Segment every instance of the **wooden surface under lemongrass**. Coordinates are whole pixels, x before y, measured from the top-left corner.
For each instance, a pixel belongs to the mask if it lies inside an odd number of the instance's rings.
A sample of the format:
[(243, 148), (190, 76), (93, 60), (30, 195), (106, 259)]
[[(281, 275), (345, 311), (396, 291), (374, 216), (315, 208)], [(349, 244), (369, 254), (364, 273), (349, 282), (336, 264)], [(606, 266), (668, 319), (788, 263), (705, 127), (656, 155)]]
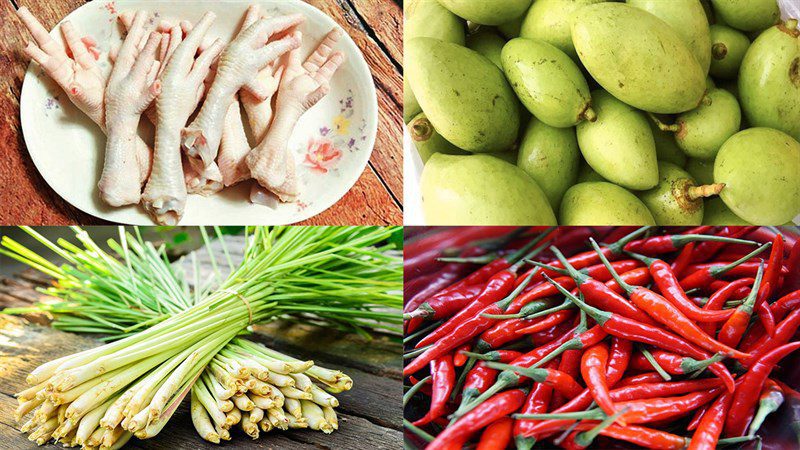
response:
[[(398, 368), (396, 367), (397, 355), (393, 352), (397, 349), (391, 345), (385, 348), (390, 352), (384, 352), (380, 350), (382, 339), (368, 345), (369, 351), (379, 350), (372, 355), (379, 357), (369, 362), (370, 355), (364, 353), (363, 348), (355, 348), (359, 346), (352, 336), (347, 337), (343, 340), (336, 339), (330, 340), (331, 335), (338, 335), (329, 331), (324, 332), (327, 341), (324, 349), (313, 349), (313, 345), (308, 345), (318, 340), (313, 338), (315, 333), (324, 334), (310, 326), (306, 325), (300, 325), (290, 328), (292, 336), (287, 340), (285, 333), (275, 333), (269, 345), (277, 348), (289, 346), (292, 350), (282, 350), (300, 358), (311, 356), (318, 361), (317, 353), (321, 350), (323, 355), (328, 354), (322, 358), (330, 358), (340, 364), (353, 362), (360, 368), (375, 373), (388, 374), (393, 378), (398, 376)], [(359, 424), (362, 420), (356, 420), (348, 417), (349, 411), (358, 411), (359, 415), (369, 417), (373, 414), (379, 426), (389, 426), (384, 431), (373, 430), (368, 433), (372, 437), (380, 439), (393, 435), (392, 428), (396, 431), (399, 426), (399, 412), (392, 418), (389, 409), (381, 408), (381, 405), (392, 404), (392, 401), (387, 401), (387, 387), (386, 383), (390, 380), (376, 378), (372, 376), (367, 376), (368, 380), (364, 386), (359, 383), (365, 383), (363, 371), (348, 369), (346, 371), (352, 375), (359, 386), (358, 395), (353, 397), (353, 393), (344, 393), (339, 395), (344, 407), (347, 402), (346, 398), (358, 398), (362, 400), (366, 394), (367, 399), (375, 395), (385, 398), (373, 398), (368, 402), (357, 402), (367, 409), (358, 408), (351, 410), (343, 409), (340, 422), (344, 424), (353, 423)], [(4, 290), (18, 299), (22, 298), (33, 300), (37, 296), (29, 290), (29, 286), (24, 286), (28, 281), (17, 281)], [(323, 439), (317, 442), (325, 446), (340, 447), (340, 443), (344, 447), (351, 447), (339, 440), (357, 436), (362, 430), (349, 429), (357, 432), (355, 436), (337, 437), (348, 427), (344, 427), (334, 434), (331, 441)], [(179, 428), (174, 425), (179, 424), (186, 420), (186, 415), (181, 415), (180, 410), (177, 418), (168, 425), (169, 433), (165, 433), (171, 435)], [(274, 438), (270, 435), (266, 439), (272, 448), (281, 448), (281, 444), (275, 444), (283, 438)], [(281, 323), (274, 323), (267, 326), (274, 331), (285, 329)], [(376, 447), (392, 447), (390, 438), (382, 443), (375, 442)], [(349, 361), (340, 358), (330, 353), (349, 354)], [(304, 435), (300, 440), (306, 442), (316, 442), (314, 437), (310, 439)], [(150, 447), (154, 444), (146, 440), (145, 443), (138, 443), (135, 445), (143, 445)], [(16, 366), (21, 362), (10, 358), (8, 362)], [(378, 358), (388, 361), (388, 366), (378, 362)], [(158, 442), (164, 438), (160, 434), (153, 443)], [(292, 339), (299, 336), (303, 338), (304, 342)], [(15, 389), (3, 388), (4, 393)], [(378, 385), (374, 391), (369, 385)], [(31, 333), (22, 333), (21, 337), (27, 336)], [(353, 443), (362, 441), (357, 439), (349, 442)], [(37, 278), (27, 275), (28, 280)], [(206, 267), (207, 263), (201, 262), (201, 266)], [(376, 343), (380, 344), (377, 348), (372, 345)], [(61, 355), (65, 353), (63, 350), (56, 355)], [(27, 369), (34, 365), (28, 363)], [(238, 441), (234, 440), (233, 445), (237, 445)], [(24, 351), (19, 355), (26, 355)], [(50, 329), (46, 332), (53, 333)], [(80, 339), (76, 338), (72, 339), (76, 341)], [(290, 339), (295, 342), (289, 343)], [(290, 435), (296, 433), (291, 431)], [(191, 430), (191, 424), (188, 429)]]

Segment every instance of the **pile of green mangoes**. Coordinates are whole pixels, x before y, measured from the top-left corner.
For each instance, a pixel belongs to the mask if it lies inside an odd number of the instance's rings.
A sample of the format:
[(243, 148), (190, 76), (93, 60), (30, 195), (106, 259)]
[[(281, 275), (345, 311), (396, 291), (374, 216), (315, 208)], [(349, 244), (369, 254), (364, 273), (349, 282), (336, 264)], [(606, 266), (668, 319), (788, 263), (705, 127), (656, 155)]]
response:
[(782, 20), (776, 0), (407, 0), (405, 4), (405, 122), (425, 165), (421, 179), (424, 215), (429, 225), (517, 224), (608, 225), (639, 224), (680, 225), (786, 224), (800, 212), (800, 28), (796, 19)]

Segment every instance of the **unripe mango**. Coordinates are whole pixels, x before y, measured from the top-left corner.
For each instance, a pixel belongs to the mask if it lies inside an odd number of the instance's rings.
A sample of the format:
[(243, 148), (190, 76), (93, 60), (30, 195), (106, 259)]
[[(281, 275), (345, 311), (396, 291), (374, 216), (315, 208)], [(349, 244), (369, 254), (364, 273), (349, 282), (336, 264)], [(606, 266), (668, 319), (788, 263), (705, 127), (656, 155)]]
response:
[(564, 52), (546, 42), (521, 38), (510, 40), (504, 47), (502, 53), (503, 70), (517, 95), (529, 111), (541, 121), (551, 126), (560, 128), (573, 126), (585, 119), (594, 120), (594, 112), (590, 109), (591, 99), (588, 85), (579, 68)]
[(505, 39), (495, 32), (489, 29), (482, 29), (477, 32), (467, 37), (466, 44), (467, 47), (477, 52), (488, 59), (502, 70), (501, 54), (503, 48), (506, 43)]
[(674, 133), (661, 130), (652, 120), (648, 120), (652, 132), (656, 148), (657, 156), (658, 161), (663, 161), (670, 162), (678, 166), (682, 167), (686, 164), (687, 158), (686, 154), (678, 146), (675, 139)]
[(678, 118), (675, 125), (675, 138), (678, 145), (690, 157), (708, 160), (713, 159), (722, 145), (741, 128), (741, 110), (735, 96), (724, 89), (711, 89), (707, 95), (708, 103), (703, 104), (694, 110), (681, 114)]
[(717, 17), (730, 26), (740, 30), (750, 32), (763, 30), (775, 24), (780, 19), (780, 11), (776, 0), (711, 0)]
[(416, 38), (408, 42), (406, 54), (406, 76), (423, 110), (437, 131), (446, 139), (461, 149), (472, 152), (490, 152), (507, 150), (513, 145), (519, 130), (519, 112), (518, 101), (501, 70), (478, 53), (461, 46), (430, 38)]
[(741, 65), (738, 86), (742, 109), (750, 124), (755, 127), (769, 127), (783, 131), (793, 136), (796, 140), (800, 140), (800, 31), (796, 20), (791, 20), (784, 24), (777, 25), (763, 32), (752, 44), (747, 51)]
[[(461, 45), (465, 44), (465, 26), (463, 20), (458, 17), (445, 8), (436, 0), (407, 0), (404, 5), (404, 38), (405, 42), (416, 37), (430, 37)], [(404, 78), (404, 121), (407, 123), (422, 111), (407, 80)]]
[(570, 18), (573, 13), (584, 6), (605, 1), (606, 0), (536, 0), (525, 15), (520, 31), (519, 36), (525, 38), (541, 40), (555, 46), (577, 61), (578, 57), (572, 42), (570, 26)]
[(737, 216), (725, 205), (721, 198), (717, 197), (706, 199), (704, 207), (704, 213), (702, 225), (722, 226), (741, 225), (753, 225)]
[(424, 113), (421, 113), (408, 124), (408, 130), (414, 144), (424, 164), (435, 153), (439, 153), (461, 155), (469, 154), (458, 148), (446, 140), (437, 132)]
[(736, 215), (749, 222), (759, 225), (781, 225), (793, 219), (800, 211), (800, 143), (787, 134), (770, 128), (750, 128), (734, 135), (722, 146), (715, 160), (714, 171), (714, 182), (726, 184), (720, 195), (724, 202)]
[(546, 194), (550, 204), (557, 209), (563, 195), (566, 190), (575, 183), (580, 161), (580, 153), (574, 128), (558, 128), (552, 127), (536, 119), (532, 118), (521, 141), (517, 165), (533, 178)]
[(750, 45), (750, 41), (744, 33), (724, 25), (715, 24), (710, 26), (712, 44), (710, 74), (717, 78), (728, 80), (737, 78), (740, 66), (746, 52)]
[(458, 16), (475, 23), (485, 25), (500, 25), (511, 21), (521, 16), (527, 11), (531, 4), (532, 0), (438, 0), (443, 6)]
[(704, 73), (708, 74), (711, 57), (711, 43), (709, 25), (704, 9), (699, 0), (627, 0), (627, 4), (639, 8), (652, 14), (665, 22), (672, 27), (684, 41), (687, 46), (692, 52), (699, 63)]
[(627, 104), (649, 112), (669, 114), (691, 110), (699, 104), (705, 90), (705, 74), (697, 60), (678, 34), (662, 20), (647, 12), (628, 5), (616, 3), (601, 3), (580, 8), (572, 17), (571, 28), (573, 43), (581, 61), (592, 76), (607, 91)]
[(544, 193), (535, 182), (521, 169), (498, 158), (486, 154), (462, 156), (438, 154), (432, 156), (424, 168), (421, 181), (421, 187), (423, 199), (423, 209), (426, 221), (430, 225), (556, 225), (556, 219)]
[(606, 182), (586, 182), (574, 185), (564, 195), (560, 208), (560, 224), (565, 226), (580, 225), (655, 225), (655, 221), (649, 210), (635, 195), (623, 188), (614, 184)]
[(704, 215), (704, 207), (703, 198), (718, 194), (725, 186), (719, 185), (699, 186), (689, 173), (674, 164), (661, 161), (659, 165), (659, 183), (655, 188), (639, 193), (638, 196), (651, 212), (658, 225), (700, 225)]
[(577, 127), (577, 135), (580, 148), (584, 158), (593, 169), (606, 179), (629, 189), (642, 190), (653, 188), (658, 182), (657, 156), (654, 139), (647, 119), (642, 112), (618, 100), (605, 91), (599, 90), (592, 92), (597, 119), (595, 122), (581, 122)]
[(702, 160), (694, 158), (689, 158), (685, 166), (685, 170), (700, 184), (710, 184), (714, 183), (714, 175), (713, 177), (714, 164), (714, 160)]

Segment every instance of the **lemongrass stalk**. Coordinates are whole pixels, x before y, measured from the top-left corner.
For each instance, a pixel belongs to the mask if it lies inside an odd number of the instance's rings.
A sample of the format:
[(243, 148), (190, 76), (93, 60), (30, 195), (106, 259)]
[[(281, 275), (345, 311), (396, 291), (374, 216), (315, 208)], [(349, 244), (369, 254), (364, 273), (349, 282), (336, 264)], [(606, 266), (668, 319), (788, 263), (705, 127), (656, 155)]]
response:
[(274, 397), (276, 389), (273, 385), (258, 379), (252, 378), (254, 379), (248, 380), (247, 388), (251, 391), (258, 395), (263, 396), (270, 397)]
[[(199, 373), (189, 380), (181, 387), (176, 395), (171, 399), (163, 413), (155, 420), (147, 425), (146, 429), (137, 431), (134, 435), (140, 439), (145, 439), (150, 438), (158, 434), (168, 422), (184, 398), (190, 393), (191, 387), (199, 376)], [(207, 364), (209, 358), (203, 360), (203, 364)], [(218, 351), (219, 349), (214, 350)]]
[(105, 445), (100, 446), (99, 450), (118, 450), (124, 447), (127, 443), (133, 436), (133, 434), (129, 432), (124, 432), (120, 435), (116, 436), (116, 441), (110, 446)]
[(208, 369), (202, 374), (202, 378), (211, 392), (213, 392), (216, 397), (221, 400), (227, 400), (235, 394), (235, 388), (231, 389), (227, 389), (220, 384), (221, 383), (209, 373)]
[(213, 347), (217, 345), (213, 340), (205, 346), (191, 353), (187, 359), (182, 362), (178, 368), (173, 371), (163, 385), (159, 388), (149, 406), (150, 416), (151, 419), (159, 416), (169, 400), (179, 388), (184, 377), (192, 370), (195, 363), (201, 358), (204, 353), (209, 351)]
[(14, 395), (20, 402), (27, 401), (31, 400), (36, 398), (38, 393), (43, 391), (47, 385), (47, 380), (40, 383), (25, 389), (21, 391)]
[(100, 425), (100, 421), (107, 411), (119, 396), (115, 396), (110, 399), (100, 406), (92, 410), (81, 418), (77, 428), (76, 441), (79, 444), (84, 444), (91, 435), (94, 430)]
[(301, 418), (299, 419), (295, 417), (290, 415), (291, 416), (287, 416), (288, 428), (291, 429), (303, 429), (308, 428), (308, 423), (305, 419)]
[(305, 392), (310, 392), (312, 388), (313, 384), (310, 378), (301, 373), (295, 374), (290, 374), (291, 378), (295, 380), (295, 387)]
[(338, 407), (339, 403), (337, 399), (317, 386), (312, 384), (310, 391), (312, 397), (312, 401), (322, 406)]
[(124, 416), (130, 419), (140, 412), (151, 402), (157, 391), (163, 384), (165, 380), (181, 362), (189, 356), (197, 345), (186, 349), (184, 351), (162, 364), (142, 378), (129, 390), (133, 391), (132, 397), (123, 410)]
[(330, 424), (334, 430), (338, 430), (338, 419), (335, 411), (333, 407), (327, 406), (322, 407), (324, 417), (326, 422)]
[(237, 408), (235, 408), (226, 414), (226, 424), (229, 428), (237, 424), (241, 421), (242, 415), (241, 411)]
[(226, 419), (225, 412), (221, 409), (216, 401), (208, 390), (206, 386), (202, 381), (199, 381), (192, 386), (192, 401), (202, 405), (214, 423), (219, 426), (223, 425)]
[(237, 389), (237, 380), (219, 364), (215, 361), (213, 359), (208, 368), (214, 377), (221, 385), (224, 389), (233, 391), (235, 393)]
[(282, 409), (278, 408), (271, 408), (267, 410), (267, 414), (270, 421), (274, 426), (276, 428), (283, 430), (288, 430), (288, 420)]
[(291, 377), (287, 375), (278, 374), (278, 373), (269, 372), (266, 380), (264, 381), (280, 388), (293, 388), (295, 385), (295, 380)]
[(204, 406), (198, 399), (196, 394), (196, 390), (193, 388), (191, 392), (191, 402), (190, 407), (191, 415), (191, 419), (194, 426), (199, 435), (205, 440), (214, 443), (220, 443), (220, 436), (215, 430)]
[(300, 400), (289, 398), (285, 399), (284, 409), (291, 415), (297, 419), (302, 418), (302, 409), (301, 405)]
[[(343, 386), (345, 390), (349, 390), (352, 386), (352, 380), (345, 374), (340, 371), (328, 369), (317, 365), (312, 364), (310, 367), (302, 371), (307, 375), (312, 377), (330, 386)], [(283, 361), (287, 362), (304, 363), (301, 361), (266, 347), (258, 345), (244, 339), (236, 339), (235, 343), (253, 352), (258, 352), (264, 355)]]
[(89, 438), (84, 442), (84, 447), (98, 447), (102, 444), (104, 435), (108, 430), (104, 428), (98, 428), (93, 431)]
[(235, 407), (234, 403), (230, 400), (217, 400), (217, 405), (218, 409), (224, 413), (226, 413), (230, 411)]
[(101, 448), (106, 447), (111, 447), (121, 438), (126, 434), (130, 434), (125, 430), (121, 427), (117, 427), (112, 430), (106, 430), (103, 436), (102, 441)]
[(309, 428), (322, 431), (327, 434), (330, 434), (335, 429), (325, 420), (323, 411), (316, 403), (306, 400), (301, 400), (303, 416), (309, 424)]
[(227, 428), (223, 428), (219, 426), (215, 426), (215, 431), (219, 436), (221, 440), (223, 440), (227, 441), (231, 440), (231, 436), (230, 433)]
[(57, 405), (63, 405), (74, 401), (86, 392), (101, 383), (117, 376), (125, 369), (123, 368), (119, 368), (107, 373), (105, 373), (65, 392), (48, 392), (47, 398)]
[(57, 413), (58, 405), (56, 405), (52, 402), (48, 400), (45, 400), (38, 409), (34, 412), (33, 421), (36, 425), (45, 423), (49, 418), (54, 417)]
[(74, 447), (78, 445), (75, 442), (75, 437), (77, 433), (77, 427), (73, 427), (72, 429), (63, 436), (58, 439), (64, 447)]
[(236, 407), (237, 408), (242, 411), (250, 411), (255, 408), (256, 405), (254, 403), (247, 395), (235, 395), (232, 399)]
[(28, 414), (28, 413), (42, 404), (44, 400), (43, 398), (35, 398), (25, 401), (21, 401), (15, 411), (14, 416), (16, 421), (20, 422), (22, 418)]
[(48, 420), (40, 425), (29, 435), (28, 439), (37, 443), (37, 445), (42, 445), (50, 440), (51, 435), (58, 425), (57, 417), (54, 416), (49, 418)]
[(64, 421), (59, 420), (59, 424), (57, 428), (53, 432), (51, 437), (57, 441), (65, 437), (76, 429), (77, 429), (78, 423), (79, 422), (69, 419), (62, 420)]
[(271, 398), (274, 400), (276, 409), (277, 408), (282, 408), (285, 403), (286, 397), (280, 389), (276, 387), (276, 388), (273, 389), (273, 395)]
[(251, 392), (246, 395), (252, 403), (257, 407), (264, 410), (269, 409), (275, 407), (276, 403), (275, 403), (274, 399), (255, 394)]
[(238, 358), (243, 361), (246, 366), (258, 369), (256, 375), (258, 378), (263, 380), (267, 375), (264, 371), (269, 371), (281, 374), (287, 375), (292, 372), (292, 366), (276, 359), (262, 357), (258, 361), (244, 350), (231, 345), (221, 352), (222, 355), (229, 355)]
[(38, 424), (34, 423), (33, 419), (31, 418), (20, 427), (20, 431), (24, 433), (26, 433), (31, 430), (35, 428)]
[(251, 422), (249, 414), (243, 414), (240, 424), (243, 431), (253, 439), (257, 439), (259, 436), (259, 431), (258, 424)]
[(259, 423), (260, 428), (262, 432), (266, 433), (272, 430), (274, 427), (267, 417), (264, 417)]
[(248, 412), (249, 418), (249, 419), (252, 423), (256, 423), (260, 422), (263, 418), (265, 414), (264, 412), (265, 410), (257, 407)]

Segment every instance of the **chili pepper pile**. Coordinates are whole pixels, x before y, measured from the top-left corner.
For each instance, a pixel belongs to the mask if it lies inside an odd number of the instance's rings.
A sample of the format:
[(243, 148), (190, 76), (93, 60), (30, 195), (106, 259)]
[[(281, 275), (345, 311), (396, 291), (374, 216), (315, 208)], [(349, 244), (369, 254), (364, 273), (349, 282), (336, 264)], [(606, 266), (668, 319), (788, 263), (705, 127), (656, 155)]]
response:
[(785, 401), (793, 406), (800, 395), (779, 378), (781, 361), (800, 348), (800, 230), (794, 227), (701, 227), (690, 228), (622, 227), (501, 228), (481, 227), (408, 230), (405, 259), (405, 435), (407, 448), (443, 449), (588, 448), (712, 449), (725, 444), (760, 443), (759, 428)]

